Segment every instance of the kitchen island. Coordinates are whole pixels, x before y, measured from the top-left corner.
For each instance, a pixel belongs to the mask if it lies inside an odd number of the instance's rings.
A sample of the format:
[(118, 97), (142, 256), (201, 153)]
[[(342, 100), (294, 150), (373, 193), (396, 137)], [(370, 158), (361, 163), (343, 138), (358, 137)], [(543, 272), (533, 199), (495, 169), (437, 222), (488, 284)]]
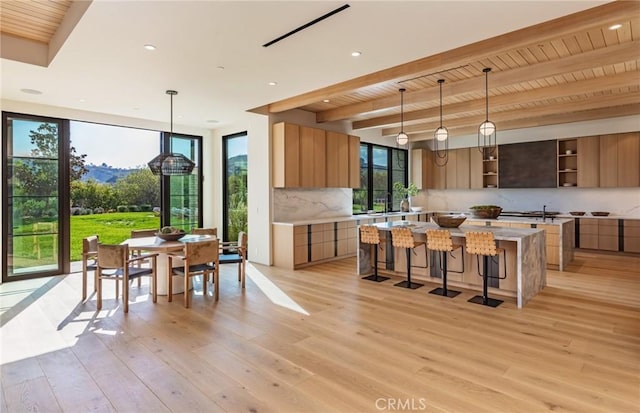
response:
[[(490, 269), (491, 273), (506, 275), (505, 279), (491, 279), (489, 294), (508, 296), (516, 298), (518, 308), (521, 308), (546, 286), (546, 254), (544, 230), (536, 228), (480, 227), (464, 224), (458, 228), (449, 228), (454, 244), (464, 245), (466, 231), (492, 231), (500, 247), (506, 250), (506, 263), (493, 263)], [(426, 230), (440, 228), (435, 224), (426, 222), (404, 221), (396, 221), (373, 224), (380, 229), (382, 241), (380, 247), (378, 269), (406, 277), (406, 266), (405, 251), (401, 249), (396, 250), (392, 247), (390, 229), (395, 226), (405, 226), (411, 229), (416, 240), (426, 241)], [(454, 254), (450, 254), (448, 264), (449, 268), (448, 277), (449, 285), (480, 291), (483, 281), (478, 272), (478, 261), (476, 256), (459, 250)], [(426, 247), (422, 246), (415, 249), (416, 259), (412, 259), (412, 277), (416, 276), (429, 282), (441, 284), (439, 264), (436, 253), (427, 252)], [(357, 268), (360, 275), (373, 274), (373, 261), (372, 246), (359, 242)]]

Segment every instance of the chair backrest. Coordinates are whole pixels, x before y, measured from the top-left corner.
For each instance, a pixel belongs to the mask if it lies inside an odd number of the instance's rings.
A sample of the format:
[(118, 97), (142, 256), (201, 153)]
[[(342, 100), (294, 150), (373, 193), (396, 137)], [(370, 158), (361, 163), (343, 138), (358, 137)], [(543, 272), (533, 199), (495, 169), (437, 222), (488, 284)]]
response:
[(471, 231), (465, 232), (466, 240), (466, 249), (468, 253), (473, 254), (493, 256), (497, 254), (496, 245), (493, 232), (482, 232)]
[(82, 250), (83, 254), (93, 253), (97, 253), (98, 249), (99, 240), (99, 236), (97, 235), (87, 237), (83, 238), (82, 243)]
[(372, 225), (361, 225), (360, 228), (360, 238), (361, 242), (368, 244), (380, 244), (380, 239), (379, 232), (378, 228)]
[(243, 231), (239, 231), (238, 236), (238, 241), (239, 253), (244, 255), (246, 253), (248, 240), (247, 234)]
[(140, 230), (132, 230), (130, 236), (130, 238), (139, 238), (155, 236), (158, 231), (157, 229), (144, 229)]
[(193, 228), (191, 232), (192, 234), (197, 235), (208, 235), (217, 236), (217, 228)]
[(404, 227), (395, 227), (391, 229), (392, 240), (392, 244), (394, 248), (415, 248), (415, 242), (412, 231), (408, 228)]
[(185, 258), (190, 266), (193, 265), (204, 264), (219, 261), (219, 241), (217, 238), (211, 240), (191, 242), (185, 243), (184, 252)]
[(127, 260), (129, 255), (129, 249), (127, 244), (118, 244), (114, 245), (106, 244), (98, 244), (98, 260), (97, 264), (99, 268), (106, 269), (124, 268), (127, 264)]
[(431, 250), (438, 251), (453, 251), (453, 245), (450, 232), (449, 230), (439, 229), (426, 229), (427, 244), (427, 248)]

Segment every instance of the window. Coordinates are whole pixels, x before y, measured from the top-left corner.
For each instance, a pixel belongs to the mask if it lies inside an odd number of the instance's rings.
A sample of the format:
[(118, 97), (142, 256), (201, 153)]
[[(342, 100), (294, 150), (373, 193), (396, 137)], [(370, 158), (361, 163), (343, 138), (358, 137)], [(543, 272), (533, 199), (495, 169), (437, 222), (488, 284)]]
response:
[(201, 137), (188, 136), (175, 134), (171, 135), (165, 132), (163, 136), (163, 146), (173, 153), (180, 153), (195, 163), (195, 167), (190, 175), (163, 176), (163, 206), (169, 205), (163, 208), (164, 214), (160, 225), (177, 227), (189, 232), (192, 228), (201, 227), (203, 222), (200, 211), (202, 210), (201, 181), (202, 158), (201, 147)]
[(223, 184), (223, 203), (224, 207), (223, 212), (223, 236), (225, 241), (233, 241), (237, 240), (239, 231), (247, 232), (247, 200), (248, 196), (247, 187), (247, 169), (248, 165), (247, 161), (248, 141), (246, 132), (223, 137), (223, 171), (224, 175)]
[(408, 186), (408, 150), (400, 149), (365, 143), (361, 143), (360, 148), (361, 168), (360, 172), (361, 188), (353, 190), (353, 214), (364, 213), (370, 210), (378, 212), (391, 211), (396, 211), (400, 209), (401, 197), (394, 194), (392, 189), (394, 182), (402, 182), (404, 186)]

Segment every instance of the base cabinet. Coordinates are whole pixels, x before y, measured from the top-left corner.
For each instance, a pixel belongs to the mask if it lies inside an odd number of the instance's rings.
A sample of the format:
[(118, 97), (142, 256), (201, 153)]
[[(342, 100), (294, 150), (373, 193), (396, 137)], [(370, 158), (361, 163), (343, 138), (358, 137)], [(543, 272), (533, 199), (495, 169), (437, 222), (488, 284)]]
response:
[(640, 253), (640, 220), (624, 220), (623, 225), (623, 247), (624, 245), (623, 251), (625, 252)]
[(576, 248), (604, 250), (609, 251), (619, 251), (620, 247), (619, 240), (620, 236), (619, 231), (619, 219), (614, 219), (580, 218), (576, 219), (578, 236)]

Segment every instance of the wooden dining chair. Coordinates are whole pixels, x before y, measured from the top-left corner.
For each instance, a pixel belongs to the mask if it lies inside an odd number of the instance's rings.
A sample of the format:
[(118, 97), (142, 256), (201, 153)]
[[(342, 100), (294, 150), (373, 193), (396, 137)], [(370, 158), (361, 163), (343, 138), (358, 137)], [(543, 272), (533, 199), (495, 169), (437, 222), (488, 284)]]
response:
[[(129, 281), (144, 276), (148, 276), (152, 279), (150, 288), (152, 296), (153, 302), (157, 303), (157, 253), (147, 254), (130, 259), (130, 252), (127, 244), (108, 245), (106, 244), (98, 244), (97, 264), (96, 268), (97, 290), (97, 309), (101, 311), (102, 305), (102, 280), (114, 280), (116, 283), (116, 300), (119, 296), (119, 281), (122, 281), (123, 287), (123, 304), (124, 312), (128, 314), (129, 304)], [(151, 267), (138, 267), (133, 265), (141, 260), (150, 260)]]
[[(131, 230), (130, 234), (130, 238), (140, 238), (151, 237), (155, 236), (158, 231), (157, 229), (138, 229), (136, 230)], [(140, 256), (144, 254), (144, 251), (140, 249), (130, 249), (130, 254), (131, 254), (130, 258), (135, 258)], [(136, 262), (137, 266), (142, 266), (145, 262), (141, 260)], [(138, 278), (138, 287), (140, 287), (141, 278)]]
[(245, 288), (246, 256), (247, 258), (247, 234), (241, 230), (238, 234), (238, 241), (231, 241), (221, 242), (219, 261), (220, 264), (238, 264), (238, 280), (241, 284), (242, 288)]
[(218, 237), (217, 236), (217, 228), (213, 227), (215, 228), (193, 228), (191, 232), (192, 234), (197, 235), (209, 235)]
[[(207, 292), (207, 283), (209, 274), (213, 274), (214, 294), (214, 298), (216, 302), (219, 298), (219, 241), (217, 238), (211, 240), (191, 242), (186, 242), (182, 254), (168, 254), (170, 273), (168, 280), (168, 301), (171, 302), (173, 293), (173, 275), (184, 277), (184, 304), (186, 308), (190, 307), (190, 302), (189, 281), (191, 277), (202, 275), (203, 294), (206, 296)], [(173, 262), (177, 259), (182, 259), (182, 266), (173, 267)]]
[(88, 271), (94, 271), (94, 276), (93, 291), (95, 292), (97, 288), (97, 279), (95, 274), (99, 240), (99, 236), (97, 235), (87, 237), (83, 238), (82, 243), (82, 301), (84, 302), (87, 297), (87, 283)]

